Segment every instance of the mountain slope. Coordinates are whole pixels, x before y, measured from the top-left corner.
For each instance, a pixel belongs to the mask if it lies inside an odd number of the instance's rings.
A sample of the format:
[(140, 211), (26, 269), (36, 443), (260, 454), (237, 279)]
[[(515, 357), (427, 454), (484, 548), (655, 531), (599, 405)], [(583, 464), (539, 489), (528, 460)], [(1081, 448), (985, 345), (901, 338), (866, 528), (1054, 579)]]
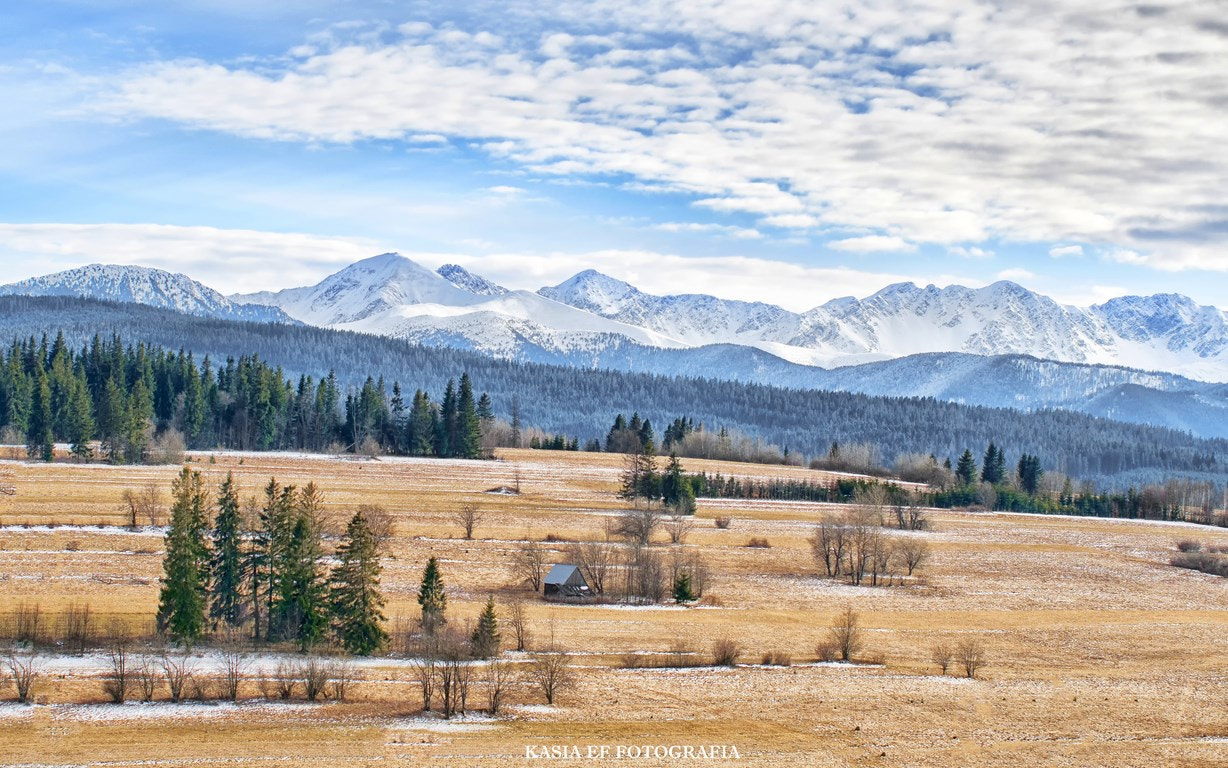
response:
[(493, 283), (456, 267), (447, 278), (393, 252), (356, 262), (313, 286), (233, 297), (238, 300), (275, 306), (293, 318), (312, 325), (365, 332), (408, 340), (471, 349), (502, 356), (538, 360), (540, 349), (545, 353), (600, 349), (617, 337), (652, 346), (677, 347), (682, 344), (661, 334), (571, 307), (531, 292), (499, 290)]
[(1, 286), (0, 295), (69, 296), (142, 304), (198, 316), (259, 322), (293, 322), (286, 314), (275, 308), (235, 302), (210, 288), (184, 275), (146, 267), (97, 264)]

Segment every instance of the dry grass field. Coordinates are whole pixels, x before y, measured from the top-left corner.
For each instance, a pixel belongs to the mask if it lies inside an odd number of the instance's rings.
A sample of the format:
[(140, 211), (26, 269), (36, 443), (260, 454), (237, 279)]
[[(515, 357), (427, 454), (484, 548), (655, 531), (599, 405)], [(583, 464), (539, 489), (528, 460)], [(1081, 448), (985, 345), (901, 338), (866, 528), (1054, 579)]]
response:
[[(935, 512), (926, 538), (933, 552), (919, 583), (889, 588), (852, 587), (819, 577), (807, 541), (822, 504), (700, 500), (697, 526), (685, 545), (700, 549), (713, 571), (705, 604), (693, 608), (530, 604), (531, 630), (572, 652), (580, 680), (551, 707), (525, 682), (513, 686), (508, 712), (494, 719), (475, 714), (448, 722), (422, 716), (410, 669), (402, 659), (380, 658), (359, 663), (360, 677), (344, 703), (264, 702), (251, 682), (241, 704), (105, 704), (99, 680), (107, 660), (99, 655), (48, 659), (35, 707), (0, 703), (0, 765), (212, 766), (279, 765), (528, 766), (532, 765), (981, 766), (1215, 766), (1228, 764), (1228, 588), (1222, 579), (1168, 566), (1175, 542), (1185, 537), (1228, 546), (1228, 531), (1148, 522)], [(245, 496), (257, 494), (271, 475), (287, 485), (316, 480), (339, 517), (363, 503), (384, 505), (395, 517), (395, 536), (383, 575), (389, 616), (413, 616), (421, 569), (432, 554), (442, 563), (452, 620), (474, 618), (490, 593), (501, 603), (514, 591), (507, 565), (518, 540), (600, 538), (606, 520), (624, 507), (615, 495), (622, 460), (615, 456), (510, 450), (493, 462), (391, 459), (356, 460), (290, 455), (195, 454), (189, 457), (214, 486), (232, 470)], [(167, 492), (176, 468), (11, 464), (6, 465), (18, 495), (0, 500), (0, 614), (25, 601), (50, 614), (73, 602), (89, 601), (96, 613), (146, 627), (156, 607), (162, 540), (157, 528), (128, 532), (121, 494), (154, 481)], [(711, 745), (736, 747), (740, 759), (529, 759), (525, 747)], [(719, 638), (735, 638), (745, 650), (738, 668), (624, 669), (619, 659), (630, 652), (665, 652), (680, 638), (703, 656)], [(882, 664), (815, 664), (815, 646), (846, 604), (859, 611), (866, 630), (864, 657)], [(980, 638), (989, 659), (978, 680), (942, 676), (930, 659), (933, 644)], [(744, 475), (818, 475), (802, 469), (685, 461), (686, 467)], [(469, 542), (451, 514), (467, 501), (488, 512)], [(791, 655), (792, 667), (762, 667), (755, 662), (771, 649)], [(520, 496), (485, 493), (520, 478)], [(771, 548), (747, 548), (751, 537), (767, 538)], [(726, 514), (734, 521), (722, 531), (712, 521)]]

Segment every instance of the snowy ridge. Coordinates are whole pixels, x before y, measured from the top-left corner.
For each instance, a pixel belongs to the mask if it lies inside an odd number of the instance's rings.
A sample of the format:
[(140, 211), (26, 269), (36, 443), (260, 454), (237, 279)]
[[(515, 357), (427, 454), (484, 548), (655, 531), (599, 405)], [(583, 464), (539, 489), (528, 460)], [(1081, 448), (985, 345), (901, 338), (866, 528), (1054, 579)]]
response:
[(740, 344), (754, 346), (796, 363), (829, 367), (862, 363), (930, 352), (959, 352), (980, 355), (1018, 354), (1059, 361), (1162, 370), (1214, 381), (1228, 381), (1228, 315), (1213, 307), (1199, 306), (1184, 296), (1123, 297), (1089, 308), (1065, 306), (1006, 280), (976, 290), (960, 286), (922, 288), (910, 283), (893, 284), (864, 299), (840, 298), (798, 315), (778, 307), (691, 295), (660, 297), (645, 294), (630, 285), (589, 270), (557, 286), (541, 289), (541, 294), (603, 316), (646, 327), (689, 344)]
[(1, 286), (0, 295), (71, 296), (118, 302), (137, 303), (181, 312), (192, 315), (231, 320), (280, 323), (293, 322), (285, 313), (275, 308), (235, 302), (216, 291), (184, 275), (146, 267), (96, 264)]

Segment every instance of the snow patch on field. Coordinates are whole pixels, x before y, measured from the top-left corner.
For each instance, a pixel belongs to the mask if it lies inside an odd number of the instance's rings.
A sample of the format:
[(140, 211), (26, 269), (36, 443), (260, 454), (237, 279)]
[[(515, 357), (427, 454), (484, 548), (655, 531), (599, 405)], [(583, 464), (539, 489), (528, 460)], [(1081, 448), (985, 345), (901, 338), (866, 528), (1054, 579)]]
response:
[(195, 703), (129, 702), (122, 704), (58, 704), (48, 706), (52, 719), (88, 722), (109, 722), (160, 719), (180, 720), (185, 719), (217, 718), (248, 714), (283, 714), (289, 712), (310, 710), (319, 706), (305, 703), (261, 702), (239, 703)]
[(167, 528), (160, 526), (144, 526), (134, 529), (116, 526), (82, 525), (6, 525), (0, 526), (0, 533), (59, 533), (140, 536), (165, 536)]
[(389, 726), (394, 729), (445, 733), (485, 731), (494, 729), (498, 721), (493, 717), (478, 715), (467, 715), (448, 720), (439, 718), (421, 717), (408, 718), (399, 720)]

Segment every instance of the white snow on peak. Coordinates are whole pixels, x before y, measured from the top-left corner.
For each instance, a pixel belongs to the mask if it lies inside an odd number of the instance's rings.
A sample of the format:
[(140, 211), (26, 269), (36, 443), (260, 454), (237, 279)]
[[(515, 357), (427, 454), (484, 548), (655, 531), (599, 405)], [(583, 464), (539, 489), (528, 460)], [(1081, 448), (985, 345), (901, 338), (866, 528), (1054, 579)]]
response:
[(95, 264), (31, 279), (0, 287), (1, 295), (71, 296), (118, 302), (135, 303), (202, 316), (265, 322), (285, 322), (290, 319), (278, 310), (234, 301), (185, 275), (147, 267), (135, 266)]

